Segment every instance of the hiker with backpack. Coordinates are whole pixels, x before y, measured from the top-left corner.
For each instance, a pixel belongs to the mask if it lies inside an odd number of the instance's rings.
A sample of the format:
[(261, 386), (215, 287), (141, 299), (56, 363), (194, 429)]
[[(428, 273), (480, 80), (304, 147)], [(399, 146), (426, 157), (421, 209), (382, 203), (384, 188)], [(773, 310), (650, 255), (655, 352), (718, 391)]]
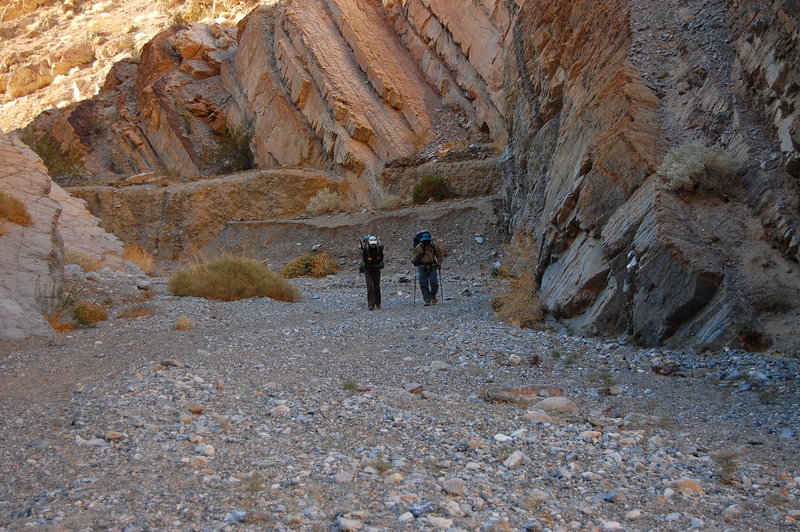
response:
[(419, 231), (414, 238), (414, 247), (412, 253), (412, 264), (417, 267), (418, 273), (418, 279), (424, 302), (424, 306), (429, 306), (438, 302), (437, 295), (439, 287), (438, 274), (441, 268), (441, 263), (444, 257), (444, 253), (440, 245), (432, 241), (429, 231)]
[(362, 260), (359, 271), (365, 275), (367, 290), (368, 310), (381, 309), (380, 275), (384, 265), (383, 245), (380, 244), (376, 236), (363, 237), (360, 243), (362, 254)]

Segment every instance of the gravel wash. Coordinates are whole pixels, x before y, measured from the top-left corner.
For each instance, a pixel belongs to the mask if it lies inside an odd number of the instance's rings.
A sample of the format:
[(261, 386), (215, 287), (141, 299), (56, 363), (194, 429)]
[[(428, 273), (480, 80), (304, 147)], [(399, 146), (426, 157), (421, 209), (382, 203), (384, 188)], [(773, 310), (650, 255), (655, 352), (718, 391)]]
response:
[[(492, 314), (489, 280), (445, 275), (443, 302), (427, 308), (413, 302), (413, 284), (384, 278), (382, 309), (368, 312), (363, 279), (352, 272), (324, 278), (295, 280), (304, 300), (292, 304), (259, 298), (227, 303), (169, 296), (163, 279), (153, 277), (147, 285), (156, 314), (138, 318), (113, 317), (97, 326), (45, 338), (0, 343), (0, 530), (476, 530), (497, 531), (520, 530), (800, 530), (798, 448), (800, 363), (734, 350), (698, 354), (691, 350), (641, 349), (620, 342), (519, 329), (503, 324)], [(195, 327), (175, 331), (176, 319), (188, 318)]]

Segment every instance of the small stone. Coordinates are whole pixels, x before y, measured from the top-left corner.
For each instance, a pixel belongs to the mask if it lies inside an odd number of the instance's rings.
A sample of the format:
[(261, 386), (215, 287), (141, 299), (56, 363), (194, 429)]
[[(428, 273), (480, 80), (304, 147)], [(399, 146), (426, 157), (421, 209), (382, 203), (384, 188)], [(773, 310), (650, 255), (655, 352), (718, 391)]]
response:
[(414, 515), (410, 512), (406, 512), (402, 514), (401, 514), (398, 519), (401, 522), (406, 522), (415, 519)]
[(337, 523), (339, 530), (346, 531), (358, 530), (364, 527), (363, 523), (357, 519), (347, 518), (342, 516), (337, 519)]
[(539, 402), (534, 405), (536, 409), (547, 412), (577, 413), (577, 405), (569, 399), (565, 397), (549, 397)]
[(732, 504), (727, 507), (723, 510), (722, 514), (725, 519), (733, 519), (737, 518), (742, 515), (743, 512), (740, 506), (736, 504)]
[(513, 366), (518, 366), (521, 364), (522, 360), (523, 359), (519, 356), (514, 354), (510, 354), (508, 358), (508, 363)]
[(404, 385), (404, 390), (407, 392), (414, 394), (421, 394), (424, 389), (424, 388), (422, 384), (411, 382), (413, 383), (408, 383)]
[(409, 510), (416, 519), (424, 515), (436, 512), (438, 508), (435, 502), (431, 500), (423, 500), (415, 504), (410, 507)]
[(642, 514), (640, 510), (636, 509), (626, 513), (625, 518), (628, 520), (635, 520), (640, 518)]
[(610, 387), (609, 386), (608, 393), (610, 396), (619, 396), (623, 394), (623, 389), (620, 385), (615, 385)]
[(434, 527), (441, 528), (449, 528), (453, 526), (453, 521), (452, 519), (435, 516), (427, 516), (426, 518), (429, 524)]
[(398, 472), (396, 472), (392, 474), (388, 476), (387, 476), (384, 482), (387, 484), (397, 484), (401, 483), (404, 477), (402, 473)]
[(533, 423), (544, 423), (551, 424), (555, 421), (551, 416), (544, 412), (540, 410), (528, 410), (522, 417), (527, 421)]
[(91, 438), (93, 439), (86, 440), (85, 445), (93, 447), (104, 447), (108, 445), (108, 444), (104, 439), (98, 438)]
[(185, 405), (186, 410), (193, 414), (198, 415), (202, 413), (204, 410), (206, 408), (202, 405), (198, 403), (194, 402), (190, 402)]
[(665, 520), (670, 522), (674, 522), (679, 520), (682, 516), (682, 514), (678, 512), (673, 512), (675, 513), (671, 513), (666, 516), (665, 515)]
[(463, 495), (465, 491), (466, 485), (464, 480), (460, 478), (455, 477), (445, 481), (442, 485), (445, 492), (449, 495), (455, 496), (459, 496)]
[(105, 434), (105, 439), (109, 441), (116, 441), (127, 438), (127, 434), (119, 432), (114, 431), (110, 431)]
[(345, 472), (339, 472), (334, 475), (334, 480), (338, 483), (348, 483), (352, 481), (353, 479), (353, 475), (349, 473)]
[(274, 417), (279, 417), (287, 414), (290, 413), (290, 408), (287, 406), (282, 404), (275, 407), (271, 410), (271, 416)]
[(508, 468), (514, 468), (518, 467), (523, 464), (526, 455), (519, 450), (515, 450), (503, 463), (504, 466)]
[(613, 531), (619, 530), (623, 530), (623, 526), (618, 522), (614, 521), (607, 521), (602, 523), (602, 530)]
[(139, 281), (136, 286), (138, 290), (143, 290), (148, 291), (152, 289), (152, 283), (148, 281)]
[(208, 457), (215, 456), (215, 449), (212, 445), (208, 444), (195, 446), (194, 453), (204, 456)]

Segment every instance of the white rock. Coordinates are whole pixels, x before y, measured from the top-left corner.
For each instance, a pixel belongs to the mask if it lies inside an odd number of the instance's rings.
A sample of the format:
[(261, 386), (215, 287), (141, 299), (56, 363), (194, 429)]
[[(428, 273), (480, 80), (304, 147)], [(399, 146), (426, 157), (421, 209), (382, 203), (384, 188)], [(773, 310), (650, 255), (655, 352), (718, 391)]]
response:
[(436, 516), (428, 515), (426, 518), (429, 524), (434, 527), (439, 528), (449, 528), (453, 526), (453, 520), (448, 518), (444, 518)]
[(525, 460), (525, 454), (519, 450), (515, 450), (503, 463), (504, 466), (508, 468), (515, 468), (520, 466)]
[(347, 518), (343, 517), (339, 517), (337, 520), (339, 530), (346, 531), (358, 530), (364, 527), (363, 523), (360, 520)]
[(414, 519), (414, 515), (410, 512), (404, 512), (406, 513), (401, 514), (398, 519), (401, 522), (405, 522), (410, 521)]

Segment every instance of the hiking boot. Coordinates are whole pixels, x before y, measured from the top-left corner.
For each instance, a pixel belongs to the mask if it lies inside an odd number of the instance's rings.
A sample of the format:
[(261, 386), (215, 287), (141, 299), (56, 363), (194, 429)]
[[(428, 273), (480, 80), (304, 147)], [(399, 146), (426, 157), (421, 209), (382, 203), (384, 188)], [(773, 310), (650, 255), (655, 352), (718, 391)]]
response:
[(369, 310), (371, 311), (375, 309), (375, 306), (369, 306), (368, 309)]
[(378, 310), (380, 310), (381, 309), (381, 305), (379, 304), (378, 304), (374, 307)]
[(433, 297), (431, 301), (431, 304), (435, 304), (434, 305), (438, 303), (438, 299), (435, 297)]
[(425, 301), (423, 305), (424, 306), (429, 306), (432, 304), (428, 301)]

